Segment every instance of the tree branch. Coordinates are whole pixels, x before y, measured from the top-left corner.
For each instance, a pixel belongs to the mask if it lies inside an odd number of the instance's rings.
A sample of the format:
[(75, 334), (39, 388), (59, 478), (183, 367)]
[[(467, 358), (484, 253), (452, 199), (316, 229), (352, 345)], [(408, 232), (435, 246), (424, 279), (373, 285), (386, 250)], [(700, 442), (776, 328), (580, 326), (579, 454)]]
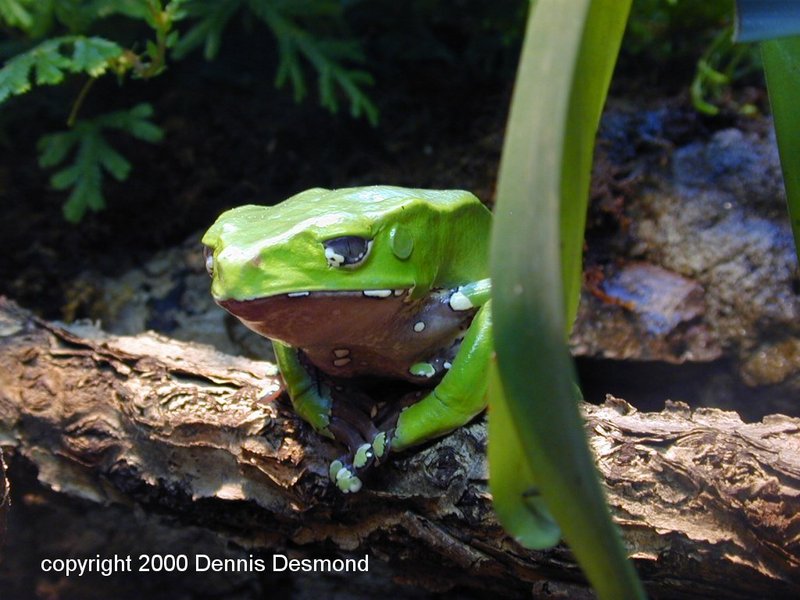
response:
[[(587, 594), (581, 575), (564, 546), (545, 552), (527, 551), (508, 538), (494, 519), (487, 489), (486, 430), (481, 420), (419, 450), (398, 455), (375, 471), (358, 494), (343, 497), (327, 481), (327, 465), (341, 450), (300, 421), (277, 391), (278, 381), (270, 364), (220, 354), (207, 346), (182, 343), (153, 334), (115, 338), (90, 327), (66, 329), (37, 319), (0, 297), (0, 443), (35, 464), (40, 481), (58, 492), (97, 503), (136, 504), (150, 511), (172, 514), (248, 548), (336, 548), (385, 560), (396, 579), (442, 591), (456, 586), (512, 594), (563, 592), (574, 598)], [(730, 597), (800, 595), (800, 419), (776, 415), (745, 425), (735, 413), (671, 403), (660, 413), (641, 414), (625, 402), (610, 397), (603, 406), (586, 405), (587, 427), (613, 511), (651, 596), (681, 598)]]

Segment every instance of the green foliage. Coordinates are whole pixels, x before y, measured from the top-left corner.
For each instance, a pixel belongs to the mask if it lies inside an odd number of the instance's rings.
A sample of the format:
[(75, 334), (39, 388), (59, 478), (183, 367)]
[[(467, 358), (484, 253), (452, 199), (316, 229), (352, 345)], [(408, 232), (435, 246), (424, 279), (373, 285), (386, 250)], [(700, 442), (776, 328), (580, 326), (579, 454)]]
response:
[(186, 11), (196, 22), (181, 39), (176, 48), (176, 55), (181, 56), (202, 44), (206, 58), (214, 58), (219, 51), (223, 30), (234, 16), (245, 9), (270, 29), (278, 44), (279, 62), (275, 81), (278, 88), (291, 84), (296, 102), (307, 96), (307, 85), (303, 65), (303, 60), (314, 68), (318, 78), (318, 91), (321, 104), (332, 112), (337, 112), (339, 107), (338, 92), (342, 92), (349, 102), (351, 116), (356, 117), (363, 115), (373, 124), (377, 124), (378, 110), (362, 89), (374, 82), (367, 71), (346, 66), (364, 63), (364, 55), (357, 41), (335, 34), (344, 30), (343, 4), (337, 0), (196, 0), (186, 5)]
[[(81, 121), (76, 118), (93, 81), (107, 73), (147, 80), (163, 72), (170, 56), (178, 58), (202, 44), (209, 60), (217, 55), (223, 31), (235, 14), (242, 13), (266, 25), (278, 41), (279, 55), (276, 84), (280, 87), (290, 83), (297, 101), (308, 95), (304, 62), (316, 71), (321, 105), (336, 113), (342, 97), (347, 98), (353, 117), (365, 116), (374, 125), (377, 121), (377, 108), (362, 90), (373, 82), (368, 72), (351, 66), (365, 61), (359, 43), (345, 35), (343, 1), (329, 0), (0, 0), (0, 23), (25, 35), (0, 47), (13, 53), (0, 70), (0, 104), (15, 95), (25, 94), (37, 86), (62, 85), (70, 74), (88, 76), (66, 119), (71, 131), (45, 136), (41, 141), (41, 166), (55, 166), (74, 148), (75, 164), (56, 173), (51, 180), (55, 188), (72, 190), (63, 211), (69, 220), (79, 220), (87, 209), (97, 210), (105, 205), (101, 191), (104, 172), (123, 181), (130, 171), (130, 163), (108, 144), (101, 131), (112, 128), (149, 141), (160, 139), (160, 132), (148, 119), (141, 106), (129, 111), (116, 112)], [(92, 34), (100, 22), (111, 16), (120, 16), (146, 27), (146, 35), (129, 47), (115, 39)], [(182, 38), (175, 24), (186, 19), (189, 27)]]
[(800, 129), (800, 65), (800, 37), (792, 37), (761, 42), (761, 46), (770, 102), (772, 110), (785, 185), (790, 220), (794, 236), (796, 250), (800, 258), (800, 137), (798, 133)]
[(163, 131), (149, 120), (154, 112), (149, 104), (139, 104), (131, 109), (108, 113), (92, 119), (77, 121), (71, 130), (43, 136), (39, 141), (39, 163), (42, 168), (51, 168), (62, 164), (71, 155), (75, 160), (53, 174), (50, 181), (54, 188), (60, 190), (73, 189), (63, 209), (65, 218), (72, 222), (79, 222), (87, 210), (98, 211), (106, 206), (102, 191), (102, 176), (104, 171), (119, 181), (126, 180), (131, 170), (131, 164), (108, 143), (104, 130), (116, 130), (124, 132), (138, 139), (153, 143), (162, 140)]
[(31, 11), (32, 0), (0, 0), (0, 19), (8, 25), (26, 31), (30, 31), (34, 22), (34, 18)]
[[(719, 114), (719, 107), (714, 103), (732, 83), (736, 79), (756, 69), (759, 64), (757, 47), (753, 45), (734, 45), (731, 39), (732, 33), (732, 25), (728, 25), (717, 34), (697, 63), (695, 76), (690, 88), (691, 96), (694, 107), (699, 111), (711, 115)], [(752, 107), (746, 106), (739, 109), (745, 112), (753, 111)]]
[[(705, 2), (696, 2), (692, 0), (638, 0), (634, 2), (622, 50), (640, 61), (644, 59), (659, 64), (669, 61), (673, 65), (694, 65), (695, 74), (689, 85), (693, 106), (700, 112), (711, 115), (718, 114), (720, 109), (717, 104), (733, 83), (759, 70), (759, 56), (755, 46), (739, 45), (735, 46), (731, 43), (732, 13), (732, 0), (712, 0)], [(744, 106), (739, 109), (745, 112), (753, 110), (751, 106)]]
[[(91, 0), (64, 2), (56, 0), (33, 2), (26, 0), (0, 0), (0, 17), (8, 27), (15, 27), (26, 33), (31, 41), (58, 29), (68, 29), (72, 34), (47, 38), (8, 59), (0, 71), (0, 104), (11, 96), (24, 94), (36, 86), (60, 85), (71, 74), (85, 74), (88, 78), (72, 107), (67, 120), (69, 131), (43, 136), (39, 141), (41, 168), (57, 166), (74, 150), (74, 163), (52, 175), (51, 184), (58, 190), (72, 190), (63, 208), (66, 220), (78, 222), (88, 209), (96, 211), (106, 206), (102, 191), (102, 176), (106, 173), (119, 180), (126, 179), (131, 169), (130, 163), (109, 144), (103, 131), (113, 129), (150, 142), (160, 141), (163, 132), (148, 119), (153, 115), (151, 105), (143, 104), (126, 111), (113, 112), (85, 120), (77, 120), (77, 114), (93, 81), (110, 71), (121, 77), (127, 74), (143, 80), (157, 75), (164, 69), (167, 50), (178, 40), (173, 25), (184, 16), (180, 8), (184, 0), (171, 0), (165, 5), (159, 0)], [(107, 38), (83, 35), (95, 22), (114, 14), (143, 21), (155, 35), (155, 40), (147, 40), (144, 51), (136, 53)]]
[(704, 2), (697, 2), (693, 0), (637, 0), (633, 3), (623, 43), (623, 51), (638, 56), (644, 55), (655, 61), (680, 61), (686, 58), (695, 59), (698, 47), (704, 42), (709, 41), (720, 27), (730, 22), (731, 8), (731, 0), (708, 0)]
[(99, 77), (110, 69), (114, 69), (123, 52), (122, 48), (115, 43), (98, 37), (66, 36), (47, 40), (7, 61), (0, 71), (0, 102), (5, 101), (9, 96), (22, 94), (29, 91), (34, 83), (38, 85), (56, 85), (62, 83), (67, 73), (84, 73), (92, 77)]
[(490, 459), (525, 462), (528, 468), (498, 468), (490, 461), (490, 485), (495, 498), (509, 504), (496, 509), (505, 524), (518, 539), (532, 538), (537, 544), (542, 537), (542, 511), (534, 505), (531, 519), (520, 518), (530, 499), (519, 493), (523, 477), (529, 491), (538, 491), (600, 599), (643, 599), (644, 593), (613, 524), (595, 470), (578, 409), (574, 367), (565, 342), (577, 310), (582, 268), (582, 252), (594, 140), (630, 6), (630, 0), (538, 0), (530, 12), (501, 161), (491, 252), (492, 316), (499, 377), (490, 378)]

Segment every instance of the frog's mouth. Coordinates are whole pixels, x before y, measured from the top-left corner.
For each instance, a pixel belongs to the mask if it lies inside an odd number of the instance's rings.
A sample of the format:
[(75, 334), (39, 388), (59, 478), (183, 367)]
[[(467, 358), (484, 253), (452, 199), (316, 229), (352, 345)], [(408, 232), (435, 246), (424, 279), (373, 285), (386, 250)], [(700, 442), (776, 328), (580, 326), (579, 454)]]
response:
[(391, 329), (403, 320), (404, 314), (411, 310), (409, 300), (409, 289), (384, 289), (380, 290), (340, 291), (301, 291), (248, 300), (219, 300), (218, 304), (236, 317), (249, 328), (266, 337), (278, 340), (293, 346), (306, 347), (346, 338), (366, 341), (378, 337), (385, 338)]

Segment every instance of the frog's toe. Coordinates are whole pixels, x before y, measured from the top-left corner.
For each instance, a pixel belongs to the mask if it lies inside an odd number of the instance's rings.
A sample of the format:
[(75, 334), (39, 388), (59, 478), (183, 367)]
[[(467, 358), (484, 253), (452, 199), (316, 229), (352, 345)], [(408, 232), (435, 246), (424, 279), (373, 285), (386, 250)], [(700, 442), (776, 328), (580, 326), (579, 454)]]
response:
[(362, 469), (370, 465), (375, 460), (376, 454), (372, 443), (364, 443), (357, 448), (353, 458), (353, 466), (357, 469)]
[(355, 469), (362, 470), (367, 469), (375, 464), (379, 464), (383, 458), (388, 455), (390, 448), (390, 441), (391, 437), (390, 432), (384, 431), (379, 431), (373, 437), (371, 443), (365, 443), (360, 445), (356, 450), (353, 456), (352, 464)]
[(340, 460), (335, 460), (330, 464), (329, 472), (331, 479), (336, 485), (339, 490), (344, 493), (354, 493), (359, 491), (362, 486), (362, 482), (349, 467), (345, 466)]
[(371, 446), (375, 459), (379, 461), (387, 455), (389, 451), (391, 443), (391, 437), (390, 432), (385, 431), (381, 431), (374, 436)]

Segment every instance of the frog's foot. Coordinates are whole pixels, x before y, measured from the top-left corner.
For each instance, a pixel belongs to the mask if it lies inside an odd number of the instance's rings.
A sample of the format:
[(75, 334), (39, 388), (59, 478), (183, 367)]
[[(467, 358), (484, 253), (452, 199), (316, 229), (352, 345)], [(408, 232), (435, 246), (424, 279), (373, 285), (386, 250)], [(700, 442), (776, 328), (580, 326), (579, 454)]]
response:
[(353, 467), (348, 467), (342, 460), (338, 459), (330, 463), (329, 474), (331, 480), (342, 493), (354, 493), (359, 491), (362, 486), (362, 481), (354, 472)]
[(332, 462), (329, 468), (329, 475), (332, 482), (344, 493), (355, 493), (361, 489), (363, 475), (367, 470), (376, 465), (388, 454), (390, 439), (388, 432), (375, 432), (370, 442), (364, 441), (363, 437), (359, 437), (354, 429), (340, 422), (332, 422), (332, 429), (336, 438), (342, 440), (346, 437), (349, 453)]

